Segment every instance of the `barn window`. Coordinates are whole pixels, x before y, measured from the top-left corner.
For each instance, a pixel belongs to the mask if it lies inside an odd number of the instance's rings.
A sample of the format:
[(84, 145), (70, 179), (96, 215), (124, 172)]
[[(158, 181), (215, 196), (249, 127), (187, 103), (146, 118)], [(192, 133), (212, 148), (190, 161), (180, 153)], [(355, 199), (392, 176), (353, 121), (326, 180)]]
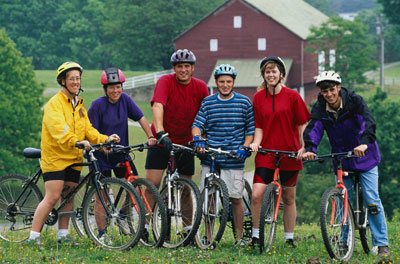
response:
[(334, 67), (335, 63), (336, 50), (334, 49), (330, 49), (329, 54), (329, 65), (330, 67)]
[(218, 39), (210, 39), (210, 51), (218, 51)]
[(258, 38), (258, 50), (261, 51), (265, 51), (266, 49), (266, 38)]
[(325, 53), (326, 52), (322, 51), (318, 54), (318, 69), (319, 73), (320, 73), (325, 70)]
[(233, 19), (234, 24), (234, 28), (241, 28), (242, 26), (242, 17), (240, 16), (234, 16), (234, 21)]

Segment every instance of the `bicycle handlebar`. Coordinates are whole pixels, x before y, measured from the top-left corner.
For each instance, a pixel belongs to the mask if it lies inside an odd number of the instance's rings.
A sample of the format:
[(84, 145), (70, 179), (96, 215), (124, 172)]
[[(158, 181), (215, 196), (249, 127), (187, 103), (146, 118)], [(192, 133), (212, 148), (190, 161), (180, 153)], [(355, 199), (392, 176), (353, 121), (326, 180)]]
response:
[(326, 159), (336, 159), (339, 157), (344, 157), (344, 159), (353, 158), (359, 158), (358, 156), (354, 155), (354, 151), (349, 151), (347, 152), (343, 152), (326, 154), (322, 155), (316, 155), (314, 159), (312, 160), (308, 160), (308, 162), (313, 162), (317, 161), (318, 162), (322, 162)]
[[(275, 150), (269, 149), (259, 148), (257, 152), (263, 155), (264, 155), (270, 154), (281, 155), (285, 156), (289, 158), (296, 158), (298, 153), (299, 152), (289, 151)], [(244, 149), (248, 150), (246, 151), (255, 152), (249, 147), (245, 147)]]

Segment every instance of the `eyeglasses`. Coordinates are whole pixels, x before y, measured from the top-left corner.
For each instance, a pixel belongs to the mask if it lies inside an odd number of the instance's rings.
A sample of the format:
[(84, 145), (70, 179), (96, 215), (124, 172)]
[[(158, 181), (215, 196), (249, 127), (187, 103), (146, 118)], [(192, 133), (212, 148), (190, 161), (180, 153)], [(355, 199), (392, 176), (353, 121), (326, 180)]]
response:
[(68, 78), (67, 80), (71, 82), (80, 82), (81, 80), (81, 78), (79, 77), (75, 78)]

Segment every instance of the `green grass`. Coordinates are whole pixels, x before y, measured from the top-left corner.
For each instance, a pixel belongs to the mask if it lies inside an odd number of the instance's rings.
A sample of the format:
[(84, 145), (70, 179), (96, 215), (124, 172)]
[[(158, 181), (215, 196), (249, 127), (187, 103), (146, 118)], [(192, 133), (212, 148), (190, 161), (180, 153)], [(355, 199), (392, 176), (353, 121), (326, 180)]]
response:
[[(295, 236), (297, 246), (295, 250), (284, 248), (282, 221), (278, 225), (276, 238), (272, 252), (260, 255), (257, 250), (247, 247), (242, 249), (233, 247), (234, 242), (231, 229), (227, 228), (221, 241), (215, 250), (208, 250), (202, 251), (192, 246), (176, 249), (152, 249), (139, 245), (128, 251), (111, 251), (93, 246), (88, 239), (80, 240), (81, 246), (66, 245), (58, 246), (56, 240), (57, 235), (55, 230), (51, 228), (45, 228), (42, 232), (42, 245), (38, 246), (34, 245), (16, 244), (0, 241), (0, 263), (107, 263), (189, 263), (193, 264), (201, 263), (305, 263), (312, 258), (318, 258), (319, 262), (309, 262), (313, 263), (339, 263), (330, 259), (321, 239), (320, 227), (314, 223), (303, 224), (296, 227)], [(400, 238), (400, 220), (396, 217), (388, 223), (391, 256), (390, 261), (382, 263), (400, 263), (400, 252), (399, 248)], [(359, 241), (357, 239), (355, 251), (352, 258), (348, 263), (361, 264), (367, 264), (378, 263), (379, 257), (364, 254)]]

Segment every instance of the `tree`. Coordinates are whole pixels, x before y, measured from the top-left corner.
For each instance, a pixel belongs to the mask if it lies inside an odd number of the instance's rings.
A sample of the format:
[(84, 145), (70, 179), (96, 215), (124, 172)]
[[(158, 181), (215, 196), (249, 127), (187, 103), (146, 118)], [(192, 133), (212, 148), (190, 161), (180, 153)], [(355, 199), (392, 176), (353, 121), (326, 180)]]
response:
[(31, 59), (22, 58), (21, 52), (17, 50), (14, 42), (9, 38), (4, 29), (0, 29), (0, 128), (0, 133), (1, 137), (0, 146), (0, 175), (8, 173), (29, 173), (29, 168), (32, 163), (27, 162), (22, 155), (23, 149), (27, 147), (39, 147), (40, 143), (41, 117), (42, 95), (43, 89), (36, 81), (33, 68), (31, 64)]
[(383, 11), (389, 19), (392, 24), (395, 24), (400, 25), (400, 15), (399, 17), (400, 10), (400, 0), (393, 0), (387, 1), (389, 0), (378, 0), (378, 1), (383, 7)]
[[(325, 61), (323, 65), (326, 70), (330, 69), (340, 73), (346, 84), (350, 89), (356, 84), (361, 84), (367, 81), (363, 73), (369, 70), (373, 70), (378, 66), (377, 62), (372, 59), (375, 51), (375, 48), (365, 30), (365, 27), (357, 21), (348, 21), (338, 17), (331, 17), (319, 27), (312, 26), (310, 30), (311, 34), (308, 38), (309, 44), (306, 51), (317, 53), (325, 52)], [(333, 50), (335, 55), (331, 55)]]
[(328, 0), (305, 0), (305, 2), (306, 2), (314, 7), (325, 14), (329, 16), (334, 15), (334, 11), (331, 8)]

